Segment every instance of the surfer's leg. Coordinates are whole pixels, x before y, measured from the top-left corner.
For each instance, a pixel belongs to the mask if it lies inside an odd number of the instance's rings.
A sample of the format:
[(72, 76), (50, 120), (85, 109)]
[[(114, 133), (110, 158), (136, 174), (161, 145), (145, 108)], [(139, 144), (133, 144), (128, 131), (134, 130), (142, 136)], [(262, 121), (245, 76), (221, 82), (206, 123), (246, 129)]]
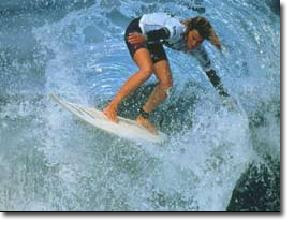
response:
[(167, 98), (167, 94), (168, 90), (172, 87), (173, 84), (172, 75), (169, 64), (167, 60), (162, 60), (153, 64), (153, 71), (156, 75), (159, 80), (159, 84), (155, 87), (148, 99), (146, 103), (143, 107), (139, 115), (136, 119), (137, 123), (143, 126), (147, 129), (152, 133), (157, 134), (157, 130), (156, 129), (153, 125), (148, 119), (148, 114), (152, 112), (159, 104)]
[(167, 60), (162, 60), (153, 64), (153, 71), (154, 73), (157, 77), (159, 81), (159, 84), (155, 87), (144, 106), (143, 105), (143, 110), (148, 113), (152, 112), (157, 106), (167, 98), (169, 90), (173, 87), (173, 82), (171, 70), (169, 64)]
[(152, 73), (152, 62), (149, 51), (147, 48), (138, 48), (134, 54), (133, 58), (137, 65), (139, 69), (137, 72), (130, 77), (117, 93), (115, 97), (103, 110), (104, 114), (111, 120), (113, 121), (117, 121), (117, 108), (121, 101), (133, 91), (141, 85), (149, 78)]

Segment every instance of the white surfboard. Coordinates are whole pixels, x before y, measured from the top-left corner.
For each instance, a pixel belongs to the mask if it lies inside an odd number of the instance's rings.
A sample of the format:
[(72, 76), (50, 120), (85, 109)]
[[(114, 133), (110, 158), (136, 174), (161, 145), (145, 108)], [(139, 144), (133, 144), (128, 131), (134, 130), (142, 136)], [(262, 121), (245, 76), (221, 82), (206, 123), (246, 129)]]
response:
[(64, 108), (68, 110), (82, 120), (88, 122), (93, 126), (103, 130), (121, 137), (141, 142), (158, 143), (163, 143), (166, 139), (167, 136), (163, 133), (159, 132), (158, 135), (153, 134), (144, 128), (136, 124), (135, 120), (125, 119), (127, 118), (118, 117), (118, 123), (113, 122), (107, 119), (103, 113), (99, 110), (95, 108), (91, 107), (87, 107), (77, 104), (66, 101), (60, 98), (55, 94), (49, 94), (50, 97)]

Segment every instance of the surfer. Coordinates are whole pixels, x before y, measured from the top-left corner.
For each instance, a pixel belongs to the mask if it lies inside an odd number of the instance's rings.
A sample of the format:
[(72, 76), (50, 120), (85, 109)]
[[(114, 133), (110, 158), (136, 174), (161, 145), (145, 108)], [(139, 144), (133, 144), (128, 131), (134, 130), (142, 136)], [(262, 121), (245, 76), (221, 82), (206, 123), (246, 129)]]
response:
[(154, 73), (157, 77), (159, 82), (150, 95), (147, 101), (140, 110), (136, 120), (137, 124), (141, 125), (152, 133), (157, 134), (156, 128), (149, 120), (150, 113), (162, 102), (168, 97), (173, 84), (172, 74), (169, 64), (163, 45), (173, 49), (182, 51), (196, 58), (200, 63), (203, 70), (206, 74), (210, 82), (217, 90), (221, 97), (228, 97), (229, 95), (224, 88), (219, 77), (216, 72), (211, 66), (211, 62), (205, 49), (202, 44), (204, 40), (207, 40), (218, 49), (221, 50), (221, 44), (216, 33), (206, 18), (198, 16), (184, 20), (179, 19), (163, 13), (154, 13), (150, 14), (146, 14), (141, 17), (133, 19), (127, 28), (124, 37), (131, 56), (138, 67), (138, 71), (129, 77), (129, 78), (117, 93), (115, 97), (102, 111), (108, 119), (117, 123), (117, 110), (118, 106), (123, 99), (141, 85)]

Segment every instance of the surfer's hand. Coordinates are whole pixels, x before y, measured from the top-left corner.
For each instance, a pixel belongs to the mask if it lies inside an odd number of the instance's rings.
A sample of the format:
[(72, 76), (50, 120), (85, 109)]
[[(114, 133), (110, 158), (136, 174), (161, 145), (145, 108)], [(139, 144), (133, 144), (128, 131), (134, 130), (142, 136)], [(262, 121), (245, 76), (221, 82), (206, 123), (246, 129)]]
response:
[(236, 100), (234, 98), (230, 97), (223, 97), (222, 99), (222, 103), (224, 107), (226, 107), (229, 111), (233, 112), (234, 111), (238, 111), (238, 104)]
[(145, 42), (146, 40), (145, 36), (141, 33), (135, 32), (131, 33), (130, 33), (128, 37), (128, 42), (131, 44), (141, 44)]

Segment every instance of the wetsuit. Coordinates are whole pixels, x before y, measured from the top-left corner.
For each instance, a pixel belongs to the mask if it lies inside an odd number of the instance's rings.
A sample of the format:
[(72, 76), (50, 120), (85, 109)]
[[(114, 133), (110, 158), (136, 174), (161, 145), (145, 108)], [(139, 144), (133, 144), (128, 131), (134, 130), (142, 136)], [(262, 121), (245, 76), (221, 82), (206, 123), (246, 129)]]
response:
[[(211, 70), (210, 60), (206, 51), (202, 44), (198, 47), (188, 51), (187, 45), (185, 39), (185, 33), (186, 29), (185, 25), (180, 23), (179, 19), (171, 16), (164, 13), (153, 13), (151, 14), (146, 14), (141, 17), (132, 20), (127, 29), (125, 33), (125, 40), (132, 58), (136, 50), (140, 48), (146, 48), (149, 50), (153, 63), (157, 62), (164, 59), (167, 60), (167, 57), (164, 50), (163, 45), (176, 50), (184, 51), (199, 60), (204, 71), (208, 71)], [(146, 43), (138, 44), (134, 45), (130, 44), (127, 40), (128, 35), (133, 32), (137, 32), (145, 34), (147, 41)]]
[[(186, 27), (176, 18), (164, 13), (154, 13), (150, 14), (146, 14), (140, 17), (133, 19), (127, 28), (124, 37), (130, 53), (133, 59), (135, 51), (140, 48), (148, 48), (153, 64), (161, 60), (167, 60), (167, 58), (163, 45), (176, 50), (183, 51), (192, 56), (196, 58), (200, 63), (202, 68), (208, 76), (210, 82), (217, 90), (221, 96), (230, 96), (224, 89), (221, 83), (221, 81), (215, 70), (211, 69), (211, 63), (206, 50), (202, 44), (195, 48), (191, 50), (187, 49), (187, 44), (185, 38)], [(128, 41), (128, 35), (133, 32), (138, 32), (144, 34), (147, 40), (145, 43), (137, 44), (130, 44)]]

